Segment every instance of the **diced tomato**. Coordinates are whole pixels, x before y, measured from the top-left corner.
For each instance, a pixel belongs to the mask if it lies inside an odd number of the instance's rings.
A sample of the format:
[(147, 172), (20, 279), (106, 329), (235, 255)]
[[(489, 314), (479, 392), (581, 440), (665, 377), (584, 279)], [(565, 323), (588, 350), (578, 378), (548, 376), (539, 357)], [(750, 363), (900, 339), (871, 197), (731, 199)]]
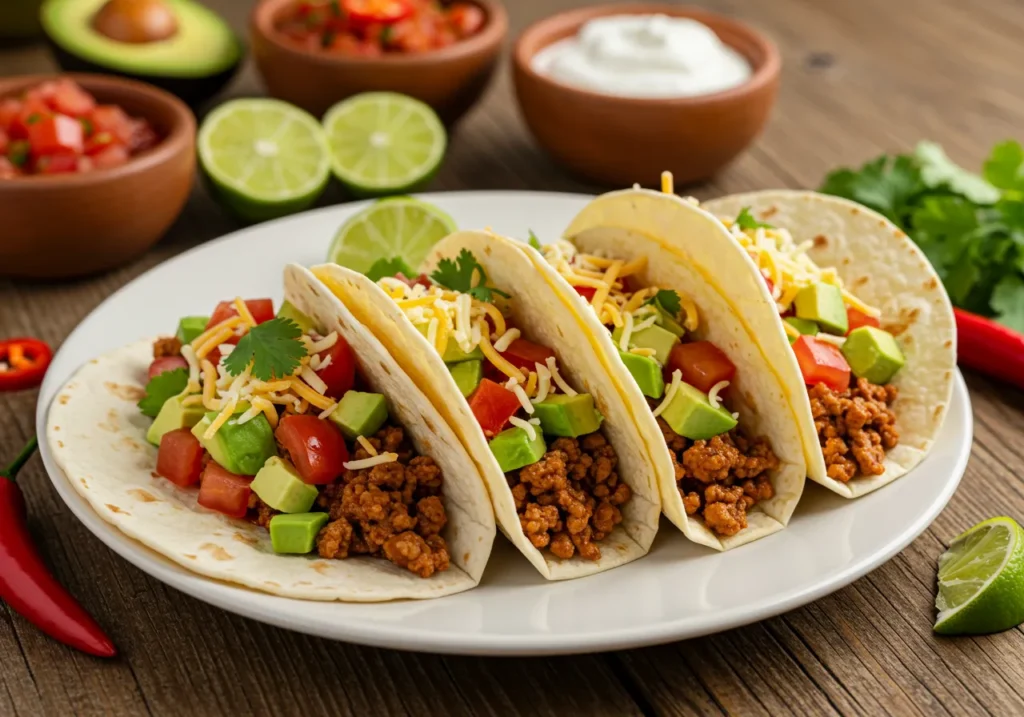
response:
[(420, 274), (414, 278), (406, 277), (403, 272), (398, 272), (394, 277), (411, 287), (409, 288), (419, 285), (429, 289), (432, 285), (432, 283), (427, 275), (423, 273)]
[(676, 369), (680, 370), (682, 380), (706, 393), (716, 384), (722, 381), (731, 381), (735, 376), (736, 368), (729, 358), (713, 343), (706, 341), (697, 341), (678, 344), (672, 348), (665, 369), (668, 381)]
[(198, 498), (199, 505), (233, 518), (245, 518), (251, 493), (251, 483), (254, 477), (237, 475), (226, 470), (214, 461), (209, 460), (202, 472), (201, 483)]
[(75, 154), (54, 154), (38, 157), (34, 165), (35, 172), (38, 174), (51, 174), (72, 173), (77, 170), (78, 158)]
[(91, 166), (97, 169), (108, 169), (123, 165), (128, 162), (130, 155), (128, 149), (122, 145), (116, 144), (112, 144), (86, 158), (91, 160)]
[(7, 151), (10, 141), (8, 136), (6, 130), (0, 127), (0, 155), (5, 155)]
[(794, 342), (793, 348), (807, 386), (822, 383), (834, 390), (841, 391), (849, 389), (851, 370), (845, 358), (837, 346), (810, 336), (802, 335)]
[(591, 301), (596, 293), (597, 289), (593, 287), (579, 286), (573, 286), (577, 293), (589, 302)]
[(162, 373), (180, 368), (187, 368), (188, 365), (185, 359), (180, 356), (167, 356), (154, 359), (150, 365), (148, 372), (148, 378), (151, 379)]
[(28, 125), (28, 137), (34, 156), (62, 153), (80, 154), (83, 150), (84, 144), (82, 124), (75, 119), (64, 115), (58, 114), (45, 117)]
[(771, 279), (766, 276), (762, 275), (765, 283), (768, 289), (769, 295), (774, 291), (774, 283)]
[(52, 114), (49, 108), (40, 98), (26, 98), (20, 105), (20, 109), (17, 115), (13, 117), (8, 127), (8, 133), (12, 139), (27, 139), (29, 135), (29, 127), (33, 124)]
[(555, 356), (555, 352), (550, 348), (522, 339), (514, 339), (504, 352), (500, 352), (503, 358), (524, 371), (534, 371), (537, 363), (544, 365), (549, 357)]
[(854, 330), (862, 326), (871, 326), (876, 328), (880, 328), (880, 320), (876, 317), (870, 316), (862, 312), (855, 308), (847, 306), (848, 330), (847, 335)]
[(87, 115), (96, 105), (94, 98), (72, 80), (65, 78), (61, 78), (54, 83), (51, 96), (47, 98), (49, 105), (54, 111), (77, 118)]
[(22, 112), (22, 102), (15, 98), (5, 98), (0, 101), (0, 128), (9, 131), (12, 125)]
[(109, 132), (116, 141), (127, 146), (131, 143), (133, 128), (131, 119), (118, 105), (98, 105), (88, 114), (88, 118), (92, 124), (94, 133)]
[(0, 179), (5, 179), (17, 177), (20, 173), (15, 165), (9, 161), (6, 157), (0, 156)]
[(334, 482), (345, 470), (343, 465), (350, 457), (340, 430), (329, 420), (323, 420), (312, 414), (295, 414), (283, 416), (275, 432), (275, 437), (289, 457), (303, 481), (309, 484), (328, 484)]
[(521, 407), (521, 403), (514, 393), (503, 386), (485, 377), (469, 400), (470, 407), (485, 435), (489, 438), (500, 432)]
[(618, 280), (622, 285), (622, 292), (629, 294), (634, 293), (642, 287), (635, 281), (633, 276), (628, 276), (624, 277), (620, 277)]
[(166, 433), (162, 436), (158, 452), (156, 470), (159, 475), (181, 487), (187, 487), (199, 482), (202, 470), (203, 449), (199, 441), (188, 428), (180, 428)]
[(354, 387), (356, 365), (354, 353), (346, 340), (339, 335), (334, 345), (319, 354), (322, 367), (326, 361), (326, 366), (316, 372), (319, 377), (327, 386), (326, 395), (337, 400)]
[(355, 27), (365, 27), (374, 23), (390, 24), (400, 21), (412, 14), (414, 7), (406, 0), (343, 0), (343, 5), (350, 24)]
[[(244, 302), (258, 325), (275, 317), (272, 299), (266, 298), (260, 299), (251, 299)], [(234, 305), (234, 300), (219, 302), (206, 327), (208, 329), (232, 317), (237, 316), (238, 312)]]
[(472, 35), (479, 31), (484, 24), (486, 17), (484, 11), (476, 5), (468, 3), (456, 2), (451, 5), (449, 11), (449, 21), (458, 36), (464, 38)]

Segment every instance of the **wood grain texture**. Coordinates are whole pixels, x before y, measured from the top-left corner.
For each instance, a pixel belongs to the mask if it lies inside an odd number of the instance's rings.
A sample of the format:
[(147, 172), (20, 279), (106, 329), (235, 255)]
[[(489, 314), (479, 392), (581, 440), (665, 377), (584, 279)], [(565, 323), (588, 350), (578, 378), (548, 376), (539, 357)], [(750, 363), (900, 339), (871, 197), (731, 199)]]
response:
[[(936, 559), (953, 536), (982, 519), (1003, 513), (1024, 519), (1024, 394), (968, 374), (976, 421), (975, 447), (961, 488), (933, 526), (889, 563), (832, 596), (779, 617), (707, 638), (614, 654), (566, 658), (501, 660), (416, 655), (328, 642), (238, 618), (171, 590), (114, 555), (80, 525), (60, 501), (35, 458), (23, 473), (33, 533), (54, 572), (112, 634), (124, 656), (109, 663), (86, 658), (49, 640), (5, 608), (0, 609), (0, 715), (215, 714), (320, 714), (343, 715), (675, 715), (892, 714), (925, 715), (1024, 714), (1024, 630), (979, 638), (939, 639), (931, 634)], [(907, 148), (923, 137), (940, 141), (955, 160), (976, 167), (993, 142), (1022, 133), (1024, 108), (1019, 79), (1024, 60), (1024, 11), (1017, 0), (965, 3), (952, 0), (706, 0), (702, 5), (747, 19), (772, 34), (783, 52), (783, 82), (776, 113), (760, 141), (715, 180), (691, 190), (700, 198), (770, 186), (814, 187), (832, 166), (862, 162), (883, 151)], [(534, 146), (516, 111), (507, 66), (456, 135), (433, 189), (522, 189), (596, 191), (566, 175)], [(64, 285), (0, 283), (0, 337), (32, 333), (57, 346), (85, 315), (126, 281), (159, 262), (237, 227), (197, 186), (182, 216), (161, 244), (137, 263), (107, 275)], [(31, 432), (36, 393), (0, 394), (0, 458), (13, 455)], [(53, 68), (41, 47), (0, 48), (0, 74), (20, 74)], [(508, 4), (514, 33), (548, 12), (585, 3), (580, 0), (516, 0)], [(207, 0), (242, 29), (251, 3), (241, 0)], [(248, 96), (261, 90), (249, 64), (227, 94)], [(328, 205), (345, 199), (333, 188), (320, 202)]]

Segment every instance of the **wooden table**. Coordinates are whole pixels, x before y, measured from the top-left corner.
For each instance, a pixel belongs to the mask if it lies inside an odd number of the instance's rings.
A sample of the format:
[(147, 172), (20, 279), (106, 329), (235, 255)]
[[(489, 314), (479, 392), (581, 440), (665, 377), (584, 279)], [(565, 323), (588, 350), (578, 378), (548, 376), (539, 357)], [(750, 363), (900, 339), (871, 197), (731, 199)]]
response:
[[(37, 459), (23, 473), (34, 535), (57, 575), (111, 633), (123, 655), (110, 663), (84, 657), (46, 638), (18, 616), (0, 608), (0, 714), (332, 714), (564, 715), (569, 714), (928, 714), (1024, 714), (1024, 633), (1019, 629), (984, 638), (936, 639), (931, 632), (936, 559), (953, 536), (982, 519), (1003, 513), (1024, 519), (1023, 394), (968, 374), (976, 421), (974, 453), (959, 492), (930, 529), (888, 564), (831, 596), (780, 617), (711, 637), (630, 652), (549, 659), (481, 659), (419, 655), (327, 642), (242, 619), (171, 590), (114, 555), (78, 523), (54, 492)], [(995, 141), (1024, 134), (1024, 102), (1020, 95), (1020, 67), (1024, 65), (1024, 16), (1015, 0), (964, 3), (953, 0), (704, 0), (707, 6), (742, 17), (772, 33), (784, 56), (784, 79), (777, 109), (764, 138), (714, 182), (693, 191), (700, 198), (765, 187), (815, 187), (830, 167), (864, 161), (883, 151), (910, 148), (920, 137), (941, 141), (954, 159), (975, 168)], [(237, 227), (197, 188), (180, 220), (157, 248), (131, 266), (91, 280), (59, 285), (0, 282), (0, 337), (33, 333), (57, 346), (83, 317), (124, 282), (175, 254)], [(534, 146), (516, 112), (506, 67), (484, 100), (460, 128), (434, 190), (485, 188), (596, 191), (567, 177)], [(0, 457), (11, 457), (32, 432), (36, 394), (0, 394)], [(35, 72), (53, 68), (43, 48), (0, 49), (0, 74)], [(556, 8), (581, 2), (518, 0), (508, 3), (514, 32)], [(209, 1), (242, 29), (250, 3), (238, 0)], [(258, 78), (249, 66), (229, 91), (233, 96), (259, 93)]]

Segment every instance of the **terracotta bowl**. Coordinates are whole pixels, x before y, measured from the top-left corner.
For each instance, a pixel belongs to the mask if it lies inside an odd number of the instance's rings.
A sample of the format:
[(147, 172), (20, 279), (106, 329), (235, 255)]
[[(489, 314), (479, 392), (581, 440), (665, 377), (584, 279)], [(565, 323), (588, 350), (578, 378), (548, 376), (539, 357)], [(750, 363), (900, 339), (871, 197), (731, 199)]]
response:
[(276, 24), (295, 0), (262, 0), (253, 11), (250, 28), (252, 53), (269, 94), (297, 105), (319, 117), (335, 103), (352, 95), (368, 91), (393, 91), (413, 96), (432, 106), (446, 124), (452, 124), (478, 100), (494, 71), (508, 27), (507, 13), (499, 0), (473, 0), (487, 15), (486, 24), (478, 34), (446, 48), (419, 54), (396, 54), (373, 58), (344, 56), (310, 51), (294, 46), (276, 30)]
[[(158, 145), (137, 155), (120, 167), (79, 174), (25, 177), (0, 181), (0, 276), (28, 278), (66, 278), (90, 274), (118, 266), (143, 253), (159, 240), (182, 210), (191, 188), (195, 166), (195, 120), (190, 110), (176, 97), (149, 85), (125, 79), (91, 74), (66, 74), (103, 103), (117, 103), (130, 114), (148, 119), (163, 138)], [(54, 77), (48, 74), (0, 79), (0, 97), (15, 94)]]
[[(661, 171), (672, 170), (677, 183), (689, 183), (708, 178), (736, 157), (759, 134), (769, 115), (777, 93), (781, 62), (777, 48), (767, 37), (738, 21), (697, 8), (665, 4), (625, 4), (590, 7), (554, 15), (529, 27), (516, 41), (513, 56), (514, 85), (521, 111), (534, 137), (554, 158), (576, 174), (605, 185), (624, 187), (638, 182), (645, 186), (657, 186)], [(555, 42), (576, 34), (584, 23), (594, 18), (612, 15), (657, 13), (695, 19), (710, 27), (727, 44), (743, 55), (755, 69), (751, 78), (741, 86), (713, 94), (677, 99), (632, 99), (575, 88), (541, 75), (531, 68), (532, 58), (542, 49)]]

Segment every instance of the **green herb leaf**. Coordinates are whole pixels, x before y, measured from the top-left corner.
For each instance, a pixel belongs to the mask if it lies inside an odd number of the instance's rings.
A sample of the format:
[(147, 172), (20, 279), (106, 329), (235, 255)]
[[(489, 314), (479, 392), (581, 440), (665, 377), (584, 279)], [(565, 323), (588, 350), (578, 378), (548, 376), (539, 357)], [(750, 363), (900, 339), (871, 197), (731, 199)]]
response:
[(25, 123), (27, 125), (33, 125), (37, 123), (43, 119), (42, 114), (38, 113), (32, 113), (26, 118)]
[(252, 375), (260, 380), (265, 381), (288, 376), (298, 367), (302, 358), (307, 355), (307, 351), (300, 339), (302, 331), (297, 323), (289, 319), (279, 317), (255, 326), (244, 336), (240, 339), (237, 345), (225, 359), (225, 367), (228, 373), (233, 376), (240, 375), (251, 362), (253, 363)]
[(1024, 173), (1021, 168), (1024, 163), (1024, 150), (1018, 142), (1010, 140), (995, 145), (989, 157), (984, 164), (984, 176), (991, 184), (1000, 189), (1018, 192), (1024, 191)]
[(681, 300), (679, 294), (673, 290), (660, 289), (655, 296), (645, 302), (645, 304), (655, 304), (668, 314), (674, 319), (678, 317), (681, 311)]
[(145, 389), (146, 395), (139, 401), (137, 405), (143, 415), (154, 418), (158, 415), (165, 402), (169, 399), (180, 394), (188, 384), (188, 371), (184, 368), (179, 368), (170, 371), (166, 371), (149, 380)]
[(369, 268), (365, 275), (372, 281), (376, 282), (385, 277), (393, 277), (400, 273), (410, 279), (416, 272), (400, 257), (380, 258)]
[(883, 156), (865, 164), (858, 170), (842, 169), (829, 174), (820, 190), (821, 192), (851, 199), (879, 212), (898, 224), (904, 224), (908, 213), (912, 210), (915, 198), (927, 188), (922, 179), (920, 169), (912, 156), (899, 155), (894, 157)]
[(919, 164), (922, 180), (927, 187), (934, 189), (943, 187), (978, 204), (994, 204), (1000, 197), (999, 190), (983, 178), (960, 167), (947, 156), (941, 146), (933, 142), (921, 141), (914, 150), (914, 157)]
[(529, 229), (529, 234), (528, 243), (533, 249), (540, 251), (542, 246), (539, 240), (533, 231)]
[(390, 43), (392, 39), (393, 33), (393, 25), (385, 25), (381, 30), (379, 37), (379, 41), (382, 46), (387, 47)]
[(767, 229), (774, 228), (773, 225), (756, 220), (752, 215), (749, 207), (743, 207), (736, 218), (736, 224), (743, 230), (755, 230), (758, 228), (765, 228)]
[(333, 44), (336, 34), (333, 29), (328, 29), (323, 32), (321, 39), (321, 47), (325, 49), (329, 48)]
[(994, 311), (998, 321), (1020, 333), (1024, 333), (1024, 279), (1018, 274), (1011, 274), (1006, 276), (996, 285), (991, 297), (991, 306)]
[(11, 143), (8, 149), (7, 157), (11, 163), (18, 167), (22, 167), (27, 163), (30, 153), (30, 145), (28, 141), (20, 140)]
[[(467, 293), (480, 301), (492, 302), (494, 294), (508, 298), (508, 293), (486, 286), (487, 278), (486, 272), (468, 249), (463, 249), (455, 260), (447, 258), (441, 260), (438, 264), (437, 268), (429, 277), (439, 285), (450, 290), (462, 293)], [(474, 276), (478, 276), (477, 282), (474, 286)]]

